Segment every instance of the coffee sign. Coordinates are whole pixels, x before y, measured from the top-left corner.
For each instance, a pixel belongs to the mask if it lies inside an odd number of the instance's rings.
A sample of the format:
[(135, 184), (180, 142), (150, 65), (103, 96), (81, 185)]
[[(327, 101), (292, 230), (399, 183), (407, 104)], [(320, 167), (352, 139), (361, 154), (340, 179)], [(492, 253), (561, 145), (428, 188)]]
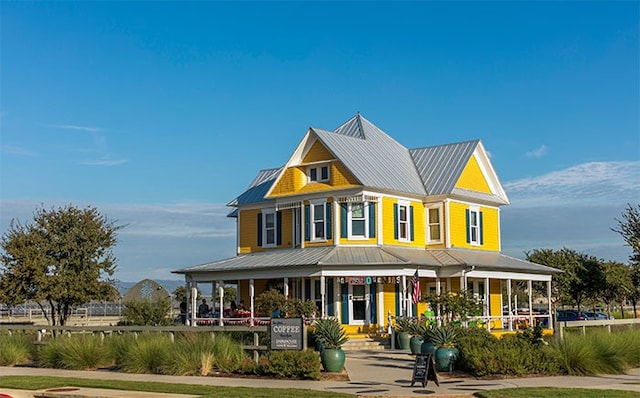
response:
[(303, 346), (303, 335), (304, 331), (302, 318), (271, 318), (270, 328), (271, 336), (271, 350), (302, 350)]

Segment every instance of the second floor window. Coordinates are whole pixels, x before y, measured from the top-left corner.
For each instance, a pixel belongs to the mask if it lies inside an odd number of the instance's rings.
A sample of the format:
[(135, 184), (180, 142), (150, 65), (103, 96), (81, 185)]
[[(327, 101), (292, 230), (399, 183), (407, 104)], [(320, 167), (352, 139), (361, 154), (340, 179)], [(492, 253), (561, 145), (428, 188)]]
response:
[(442, 214), (440, 205), (436, 207), (431, 207), (427, 209), (427, 215), (428, 231), (427, 242), (442, 242), (441, 233), (441, 214)]
[(376, 202), (351, 202), (349, 203), (340, 203), (340, 237), (348, 239), (370, 239), (376, 237)]
[(274, 210), (266, 210), (258, 214), (258, 218), (257, 220), (258, 228), (257, 232), (258, 238), (258, 246), (263, 247), (275, 247), (281, 244), (281, 212), (277, 212)]
[(482, 226), (483, 222), (482, 217), (482, 213), (478, 207), (471, 207), (466, 210), (467, 242), (471, 245), (483, 245), (483, 235)]
[(349, 227), (350, 225), (349, 237), (359, 237), (366, 238), (367, 225), (367, 221), (365, 215), (365, 207), (363, 202), (359, 202), (355, 203), (350, 203), (350, 220)]
[(331, 238), (331, 204), (324, 201), (317, 201), (305, 206), (305, 241), (324, 241)]
[(275, 213), (264, 213), (264, 245), (267, 246), (275, 245), (276, 241), (276, 228)]
[(394, 205), (394, 238), (400, 241), (404, 241), (406, 242), (414, 240), (413, 210), (413, 206), (410, 206), (409, 202), (401, 201)]

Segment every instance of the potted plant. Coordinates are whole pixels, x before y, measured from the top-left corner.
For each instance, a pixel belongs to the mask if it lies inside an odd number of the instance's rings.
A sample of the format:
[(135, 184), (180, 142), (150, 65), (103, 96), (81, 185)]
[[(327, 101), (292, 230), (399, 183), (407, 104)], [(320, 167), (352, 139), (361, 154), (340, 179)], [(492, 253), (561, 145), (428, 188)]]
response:
[(344, 367), (345, 359), (345, 355), (342, 346), (349, 340), (344, 329), (336, 317), (315, 320), (315, 338), (320, 344), (321, 348), (320, 352), (321, 362), (326, 372), (341, 372)]
[(421, 346), (423, 343), (425, 333), (427, 329), (426, 322), (422, 321), (413, 321), (409, 326), (409, 334), (411, 335), (409, 343), (410, 347), (411, 354), (415, 355), (421, 352)]
[(410, 347), (410, 331), (413, 320), (408, 317), (400, 316), (396, 317), (393, 326), (394, 333), (395, 333), (397, 338), (398, 348), (402, 350), (408, 350)]
[(457, 330), (451, 325), (447, 325), (443, 326), (439, 326), (429, 330), (427, 334), (428, 339), (437, 347), (435, 354), (436, 369), (439, 371), (452, 371), (459, 354), (459, 350), (455, 346), (457, 335)]

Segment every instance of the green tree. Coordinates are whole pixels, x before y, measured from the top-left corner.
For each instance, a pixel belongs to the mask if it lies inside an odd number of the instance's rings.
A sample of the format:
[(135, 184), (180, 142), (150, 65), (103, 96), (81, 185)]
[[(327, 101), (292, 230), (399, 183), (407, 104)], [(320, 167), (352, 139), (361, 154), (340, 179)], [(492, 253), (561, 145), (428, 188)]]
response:
[(612, 303), (623, 303), (631, 291), (631, 276), (630, 269), (623, 264), (618, 262), (610, 262), (612, 261), (603, 263), (605, 279), (603, 284), (601, 287), (598, 298), (605, 304), (608, 315), (610, 315)]
[(109, 300), (117, 297), (117, 291), (114, 287), (114, 280), (110, 279), (116, 269), (116, 260), (111, 250), (116, 243), (116, 233), (121, 227), (114, 224), (92, 207), (82, 209), (70, 205), (48, 211), (43, 208), (35, 210), (33, 223), (24, 225), (14, 220), (0, 241), (3, 251), (0, 255), (0, 288), (2, 299), (7, 303), (14, 303), (32, 300), (38, 303), (50, 325), (65, 325), (73, 307), (94, 300)]
[(172, 321), (169, 316), (171, 309), (171, 301), (169, 297), (166, 297), (161, 299), (153, 301), (149, 300), (134, 300), (126, 302), (123, 311), (122, 315), (123, 321), (119, 322), (124, 325), (164, 326), (170, 325)]
[(614, 219), (618, 224), (618, 228), (612, 228), (612, 231), (616, 232), (622, 236), (627, 246), (631, 247), (632, 253), (629, 258), (631, 264), (636, 264), (640, 265), (640, 204), (635, 207), (628, 203), (627, 207), (622, 215), (622, 219)]

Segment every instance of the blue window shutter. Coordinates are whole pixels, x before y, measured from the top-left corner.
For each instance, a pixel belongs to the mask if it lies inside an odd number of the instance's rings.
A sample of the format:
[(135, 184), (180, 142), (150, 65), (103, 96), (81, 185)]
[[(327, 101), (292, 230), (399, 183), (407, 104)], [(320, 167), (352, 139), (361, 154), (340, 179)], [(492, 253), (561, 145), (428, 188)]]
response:
[(311, 280), (307, 278), (304, 282), (305, 282), (305, 300), (310, 300), (311, 298), (311, 294), (310, 290), (311, 286)]
[(328, 300), (326, 308), (327, 308), (327, 315), (332, 316), (334, 316), (334, 291), (333, 293), (334, 287), (334, 280), (333, 278), (330, 278), (326, 279), (326, 288), (327, 286), (325, 299)]
[(369, 202), (369, 238), (375, 238), (376, 236), (375, 209), (375, 202)]
[(349, 322), (349, 316), (348, 295), (348, 284), (345, 283), (341, 285), (342, 305), (341, 318), (342, 324), (348, 324)]
[(328, 239), (332, 239), (332, 203), (326, 203), (325, 209), (326, 208), (325, 214), (326, 220), (326, 238)]
[(347, 214), (347, 210), (348, 204), (346, 203), (342, 203), (340, 204), (341, 210), (340, 222), (341, 228), (341, 238), (346, 238), (348, 237), (347, 226), (348, 219)]
[(373, 282), (369, 285), (370, 287), (370, 319), (372, 324), (376, 324), (377, 322), (377, 318), (376, 297), (376, 286), (375, 282)]
[(393, 204), (394, 220), (394, 239), (398, 239), (399, 234), (398, 231), (398, 204), (396, 203)]
[(400, 290), (399, 285), (397, 282), (395, 285), (395, 316), (400, 316)]
[(470, 210), (468, 209), (465, 210), (466, 220), (466, 242), (469, 243), (470, 243)]
[(483, 242), (483, 234), (484, 236), (483, 229), (483, 212), (479, 212), (479, 235), (480, 243), (482, 246)]
[(311, 232), (311, 227), (310, 212), (310, 208), (309, 204), (304, 206), (305, 226), (305, 241), (310, 241), (311, 237), (310, 238)]
[(414, 241), (415, 234), (414, 229), (414, 210), (413, 206), (410, 206), (409, 209), (409, 214), (410, 234), (410, 240), (413, 241)]
[(282, 244), (282, 213), (283, 212), (279, 211), (276, 214), (276, 226), (277, 240), (277, 244), (278, 246)]
[(262, 227), (262, 213), (258, 213), (257, 216), (257, 243), (260, 248), (262, 245), (262, 238), (263, 234)]

